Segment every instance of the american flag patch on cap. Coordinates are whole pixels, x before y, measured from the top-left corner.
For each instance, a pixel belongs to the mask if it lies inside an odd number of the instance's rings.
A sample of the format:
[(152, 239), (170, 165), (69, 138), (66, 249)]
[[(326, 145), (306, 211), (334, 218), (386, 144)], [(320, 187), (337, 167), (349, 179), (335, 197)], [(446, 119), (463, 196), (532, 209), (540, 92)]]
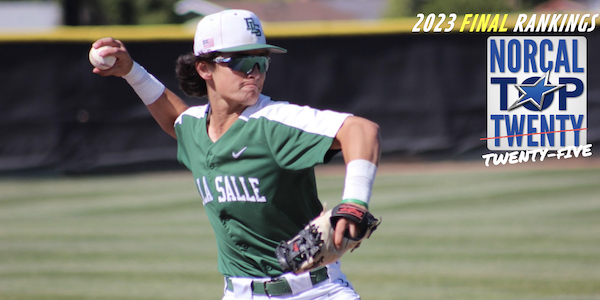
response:
[(206, 39), (202, 41), (203, 48), (209, 48), (214, 47), (214, 39), (212, 38), (208, 38), (210, 39)]

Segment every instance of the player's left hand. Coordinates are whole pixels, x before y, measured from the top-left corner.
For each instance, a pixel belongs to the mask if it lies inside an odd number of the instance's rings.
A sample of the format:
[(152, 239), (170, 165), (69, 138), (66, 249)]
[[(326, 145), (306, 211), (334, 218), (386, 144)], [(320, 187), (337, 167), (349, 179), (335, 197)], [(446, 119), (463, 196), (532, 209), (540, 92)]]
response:
[[(341, 249), (343, 241), (345, 235), (350, 237), (354, 239), (361, 234), (360, 230), (357, 224), (349, 219), (342, 217), (338, 221), (334, 229), (334, 245), (337, 250)], [(368, 209), (361, 205), (352, 203), (348, 203), (348, 204), (356, 206), (361, 209), (367, 211)]]

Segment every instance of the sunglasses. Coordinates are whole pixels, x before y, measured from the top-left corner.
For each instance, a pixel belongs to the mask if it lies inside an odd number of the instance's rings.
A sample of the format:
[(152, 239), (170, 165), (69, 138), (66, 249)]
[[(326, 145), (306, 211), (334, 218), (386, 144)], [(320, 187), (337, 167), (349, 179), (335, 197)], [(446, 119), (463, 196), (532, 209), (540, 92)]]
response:
[(255, 65), (258, 65), (259, 73), (264, 73), (268, 70), (270, 62), (270, 57), (266, 56), (248, 56), (226, 57), (218, 56), (213, 61), (217, 63), (226, 63), (229, 68), (233, 70), (242, 72), (246, 74), (250, 74), (254, 68)]

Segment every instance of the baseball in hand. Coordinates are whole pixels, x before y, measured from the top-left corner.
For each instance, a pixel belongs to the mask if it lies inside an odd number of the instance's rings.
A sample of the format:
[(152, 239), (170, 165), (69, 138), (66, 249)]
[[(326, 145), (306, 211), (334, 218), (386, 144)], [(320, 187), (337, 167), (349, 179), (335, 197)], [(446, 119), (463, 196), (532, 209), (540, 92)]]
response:
[(96, 48), (98, 49), (92, 47), (90, 50), (89, 55), (89, 60), (91, 64), (101, 70), (105, 70), (109, 69), (114, 65), (116, 61), (116, 57), (112, 56), (108, 56), (102, 57), (99, 54), (100, 51), (104, 49), (110, 48), (112, 46), (102, 46), (104, 47)]

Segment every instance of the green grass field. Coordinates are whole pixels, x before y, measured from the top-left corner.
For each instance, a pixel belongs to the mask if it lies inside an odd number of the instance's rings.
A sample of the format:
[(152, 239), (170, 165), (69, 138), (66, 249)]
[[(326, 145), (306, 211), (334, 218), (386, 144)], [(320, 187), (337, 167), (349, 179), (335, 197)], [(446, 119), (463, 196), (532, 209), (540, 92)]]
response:
[[(457, 164), (449, 168), (427, 167), (412, 171), (403, 170), (379, 172), (370, 209), (384, 220), (381, 227), (361, 248), (343, 258), (343, 269), (364, 299), (434, 299), (481, 300), (549, 299), (553, 300), (600, 299), (600, 167), (564, 168), (524, 168), (516, 166), (469, 168)], [(0, 180), (0, 299), (221, 299), (224, 280), (216, 269), (216, 249), (214, 237), (191, 177), (186, 171), (129, 175), (16, 179), (4, 178)], [(338, 204), (343, 180), (341, 174), (323, 171), (318, 178), (322, 201)]]

